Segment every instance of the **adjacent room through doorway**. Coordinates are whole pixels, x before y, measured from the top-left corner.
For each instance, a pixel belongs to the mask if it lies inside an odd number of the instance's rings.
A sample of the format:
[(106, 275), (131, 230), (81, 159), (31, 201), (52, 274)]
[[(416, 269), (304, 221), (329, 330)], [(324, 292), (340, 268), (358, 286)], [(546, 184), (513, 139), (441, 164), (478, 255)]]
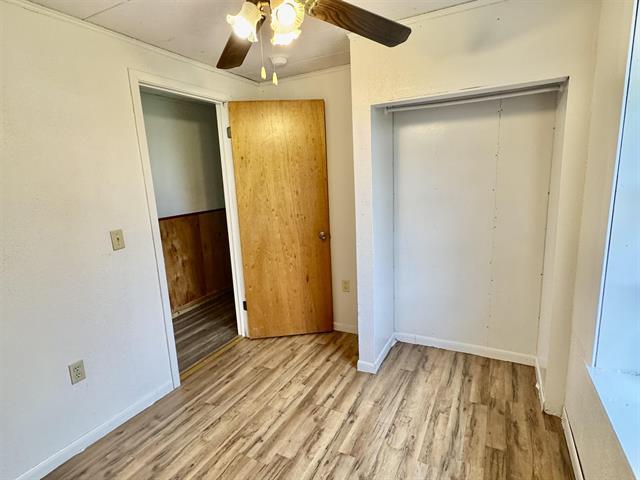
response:
[(150, 90), (142, 89), (141, 96), (162, 245), (179, 367), (181, 374), (236, 337), (238, 333), (236, 317), (222, 171), (215, 105)]

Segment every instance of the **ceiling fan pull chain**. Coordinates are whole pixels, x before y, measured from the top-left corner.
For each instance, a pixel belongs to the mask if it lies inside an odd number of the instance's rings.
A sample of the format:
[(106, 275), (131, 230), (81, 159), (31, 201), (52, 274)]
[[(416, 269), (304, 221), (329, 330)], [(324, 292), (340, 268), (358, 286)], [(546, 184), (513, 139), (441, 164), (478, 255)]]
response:
[(259, 33), (260, 37), (259, 42), (260, 40), (261, 58), (261, 62), (262, 66), (261, 67), (261, 71), (260, 75), (262, 80), (266, 80), (267, 77), (266, 70), (264, 63), (263, 41), (262, 34), (262, 29), (260, 29)]

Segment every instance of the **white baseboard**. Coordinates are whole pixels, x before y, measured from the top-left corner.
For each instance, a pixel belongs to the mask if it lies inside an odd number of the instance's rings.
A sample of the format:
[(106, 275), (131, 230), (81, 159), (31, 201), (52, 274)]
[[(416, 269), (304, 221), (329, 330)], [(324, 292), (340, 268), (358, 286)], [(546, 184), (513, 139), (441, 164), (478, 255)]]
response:
[(335, 331), (345, 332), (348, 333), (357, 334), (357, 325), (344, 323), (334, 322), (333, 327)]
[(52, 471), (74, 456), (83, 451), (89, 446), (97, 441), (118, 427), (131, 418), (150, 406), (168, 393), (173, 389), (173, 383), (170, 381), (150, 393), (129, 407), (119, 413), (107, 421), (82, 436), (26, 472), (19, 476), (16, 480), (38, 480)]
[(570, 457), (573, 469), (575, 480), (584, 480), (584, 477), (577, 450), (568, 416), (565, 407), (562, 410), (562, 423), (564, 434)]
[(386, 357), (389, 351), (396, 341), (434, 347), (463, 353), (467, 353), (494, 359), (506, 361), (532, 366), (536, 366), (537, 360), (535, 356), (526, 354), (459, 342), (456, 342), (418, 335), (396, 332), (388, 341), (374, 363), (359, 360), (357, 366), (358, 371), (375, 374)]
[(378, 371), (382, 363), (388, 354), (391, 349), (396, 343), (396, 339), (395, 335), (391, 335), (383, 348), (376, 359), (374, 363), (358, 360), (357, 365), (357, 370), (362, 372), (376, 374)]
[(542, 377), (541, 370), (538, 358), (535, 358), (535, 362), (536, 384), (536, 388), (538, 392), (538, 397), (540, 402), (541, 410), (544, 411), (545, 407), (544, 383)]
[(526, 354), (477, 345), (458, 342), (411, 334), (396, 332), (396, 339), (401, 342), (428, 346), (450, 350), (463, 353), (467, 353), (489, 358), (527, 365), (534, 366), (536, 360), (535, 356)]

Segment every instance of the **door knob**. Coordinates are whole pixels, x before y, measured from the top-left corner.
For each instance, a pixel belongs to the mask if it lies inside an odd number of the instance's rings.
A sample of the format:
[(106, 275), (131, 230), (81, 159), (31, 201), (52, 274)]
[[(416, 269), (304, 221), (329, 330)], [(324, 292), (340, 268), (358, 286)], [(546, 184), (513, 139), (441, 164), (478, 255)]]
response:
[(324, 241), (327, 240), (328, 236), (326, 232), (322, 231), (321, 231), (318, 236), (320, 240)]

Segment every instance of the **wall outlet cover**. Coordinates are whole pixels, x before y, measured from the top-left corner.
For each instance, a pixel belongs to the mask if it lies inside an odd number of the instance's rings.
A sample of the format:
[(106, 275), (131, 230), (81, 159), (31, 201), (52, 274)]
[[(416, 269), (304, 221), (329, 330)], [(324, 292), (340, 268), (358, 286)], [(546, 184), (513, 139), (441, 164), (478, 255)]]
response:
[(342, 292), (347, 293), (348, 293), (351, 291), (350, 286), (350, 281), (348, 280), (342, 280)]
[(85, 379), (86, 377), (83, 360), (81, 360), (71, 364), (68, 366), (71, 382), (73, 385)]
[(112, 247), (114, 251), (122, 249), (126, 248), (125, 247), (125, 245), (123, 231), (119, 229), (117, 230), (110, 231), (110, 235), (111, 239)]

